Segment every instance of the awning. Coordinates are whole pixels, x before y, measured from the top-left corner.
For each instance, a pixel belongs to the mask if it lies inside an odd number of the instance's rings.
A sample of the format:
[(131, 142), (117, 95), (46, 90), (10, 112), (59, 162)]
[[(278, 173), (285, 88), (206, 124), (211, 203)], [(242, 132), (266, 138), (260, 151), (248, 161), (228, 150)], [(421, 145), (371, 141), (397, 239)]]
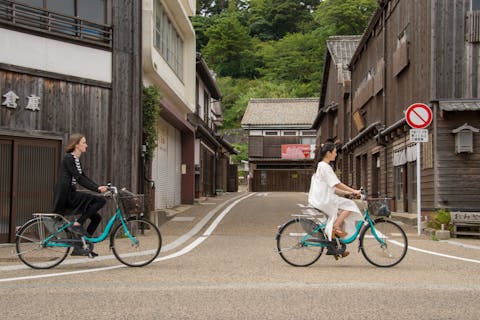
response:
[(440, 110), (445, 111), (480, 111), (480, 100), (445, 100), (443, 101), (439, 101), (439, 104)]

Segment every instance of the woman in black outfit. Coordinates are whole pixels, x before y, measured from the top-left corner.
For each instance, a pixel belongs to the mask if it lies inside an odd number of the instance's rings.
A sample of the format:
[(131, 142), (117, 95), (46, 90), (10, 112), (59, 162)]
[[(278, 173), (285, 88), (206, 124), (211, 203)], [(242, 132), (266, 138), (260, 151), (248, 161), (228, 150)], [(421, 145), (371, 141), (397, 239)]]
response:
[[(104, 197), (77, 191), (78, 184), (92, 191), (103, 193), (107, 191), (107, 187), (98, 185), (86, 176), (81, 166), (79, 159), (82, 153), (86, 152), (87, 146), (86, 139), (84, 135), (76, 133), (71, 135), (65, 150), (66, 153), (62, 161), (60, 175), (54, 191), (54, 212), (61, 214), (65, 214), (67, 210), (77, 213), (81, 213), (81, 217), (76, 221), (69, 230), (78, 235), (87, 235), (92, 236), (101, 221), (101, 215), (97, 212), (105, 205), (106, 201)], [(86, 231), (84, 230), (82, 225), (88, 218), (91, 221)]]

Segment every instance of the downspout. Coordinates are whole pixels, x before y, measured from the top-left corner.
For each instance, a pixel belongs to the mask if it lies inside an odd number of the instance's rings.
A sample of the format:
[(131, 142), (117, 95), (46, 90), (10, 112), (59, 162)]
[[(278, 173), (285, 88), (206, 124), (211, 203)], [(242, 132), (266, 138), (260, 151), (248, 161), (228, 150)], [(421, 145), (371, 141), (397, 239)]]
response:
[(437, 188), (438, 182), (438, 174), (437, 155), (436, 148), (437, 144), (438, 122), (438, 113), (440, 112), (438, 103), (436, 85), (436, 81), (437, 71), (435, 62), (436, 42), (436, 29), (434, 16), (435, 18), (436, 16), (435, 8), (436, 4), (434, 0), (430, 2), (431, 7), (430, 12), (431, 26), (430, 31), (431, 29), (430, 46), (431, 44), (430, 55), (430, 68), (431, 72), (430, 77), (430, 89), (431, 101), (436, 101), (432, 103), (433, 105), (433, 119), (432, 152), (434, 159), (433, 163), (434, 177), (434, 208), (436, 208), (439, 202), (438, 192)]
[[(383, 70), (384, 74), (383, 81), (383, 122), (386, 129), (387, 125), (387, 103), (386, 99), (387, 79), (387, 35), (386, 18), (385, 7), (382, 11), (383, 29), (384, 34), (383, 41), (383, 55), (384, 63)], [(387, 147), (386, 145), (384, 150), (385, 166), (385, 180), (384, 191), (385, 197), (388, 193), (388, 162)]]

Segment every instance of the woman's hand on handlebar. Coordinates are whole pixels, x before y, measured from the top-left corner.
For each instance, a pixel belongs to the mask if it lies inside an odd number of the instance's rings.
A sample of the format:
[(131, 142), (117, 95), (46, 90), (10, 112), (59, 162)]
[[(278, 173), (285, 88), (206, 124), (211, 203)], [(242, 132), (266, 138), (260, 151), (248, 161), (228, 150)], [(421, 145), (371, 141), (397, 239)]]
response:
[(99, 185), (98, 190), (100, 193), (104, 193), (108, 191), (108, 187), (106, 186), (100, 186)]

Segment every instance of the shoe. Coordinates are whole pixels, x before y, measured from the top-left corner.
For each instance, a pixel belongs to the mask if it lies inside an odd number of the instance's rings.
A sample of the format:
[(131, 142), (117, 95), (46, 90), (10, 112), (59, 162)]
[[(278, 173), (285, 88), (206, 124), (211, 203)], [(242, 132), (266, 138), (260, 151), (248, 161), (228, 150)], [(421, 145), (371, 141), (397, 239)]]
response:
[(97, 257), (99, 255), (95, 252), (91, 251), (89, 254), (90, 257), (93, 258)]
[(342, 258), (348, 257), (347, 256), (351, 253), (349, 251), (345, 251), (341, 254)]
[(87, 234), (88, 233), (84, 230), (83, 226), (79, 225), (79, 226), (72, 225), (72, 226), (68, 228), (69, 231), (76, 235), (83, 236)]
[(341, 238), (345, 237), (347, 234), (346, 232), (340, 229), (336, 228), (334, 228), (333, 231), (333, 233), (337, 236)]

